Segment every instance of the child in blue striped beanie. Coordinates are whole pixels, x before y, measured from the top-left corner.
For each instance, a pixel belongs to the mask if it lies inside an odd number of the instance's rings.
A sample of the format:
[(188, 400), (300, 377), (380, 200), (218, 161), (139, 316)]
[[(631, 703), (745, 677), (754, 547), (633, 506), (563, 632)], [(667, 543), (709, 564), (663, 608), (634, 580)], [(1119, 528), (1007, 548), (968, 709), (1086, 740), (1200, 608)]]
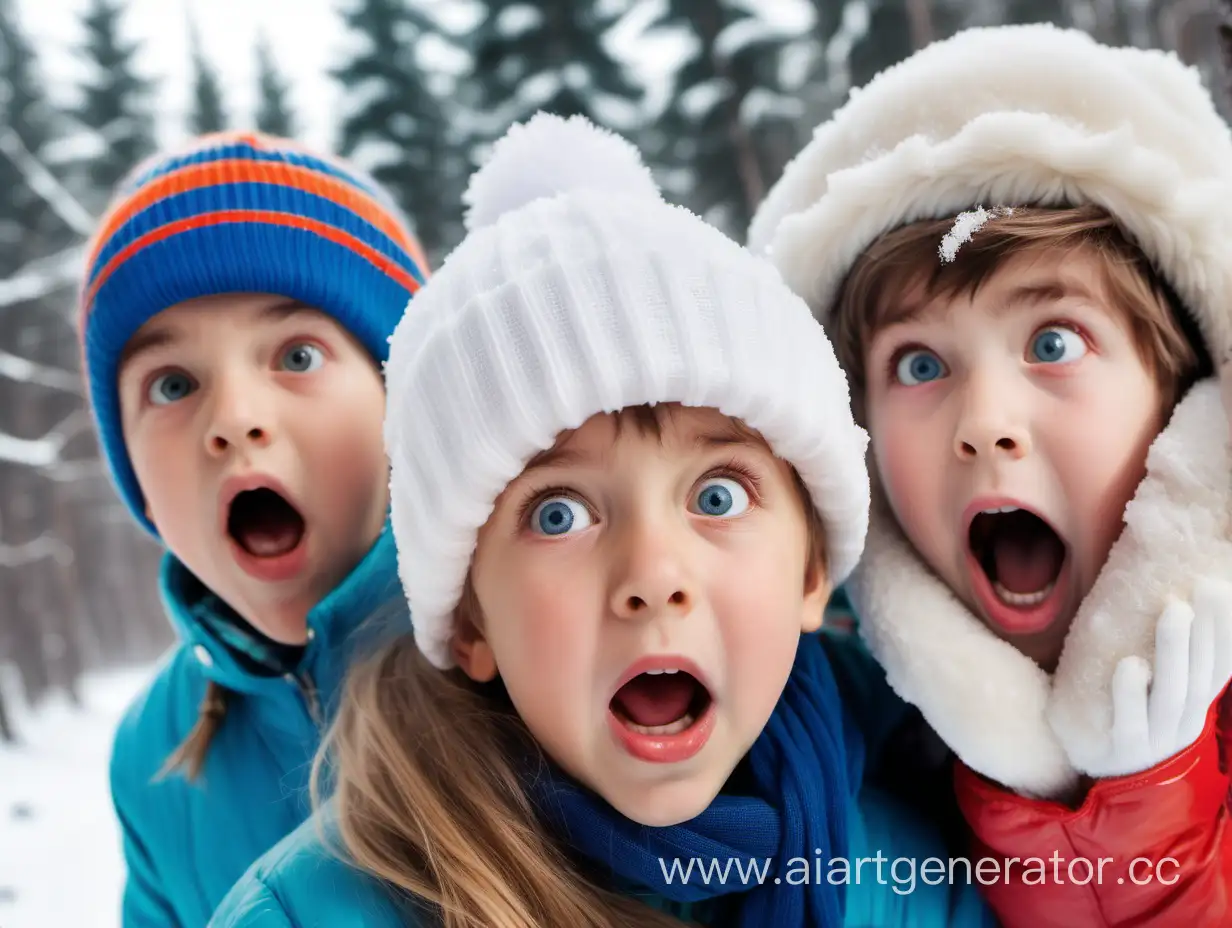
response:
[(283, 140), (250, 133), (223, 133), (195, 139), (187, 149), (142, 164), (122, 187), (88, 247), (79, 316), (83, 359), (99, 440), (118, 491), (138, 521), (167, 547), (160, 578), (162, 599), (181, 640), (146, 691), (130, 707), (117, 734), (111, 766), (112, 791), (123, 834), (128, 876), (123, 905), (124, 926), (204, 926), (218, 901), (254, 859), (306, 818), (309, 765), (364, 619), (399, 590), (388, 516), (388, 468), (383, 445), (383, 370), (391, 332), (428, 274), (422, 251), (385, 192), (354, 169)]

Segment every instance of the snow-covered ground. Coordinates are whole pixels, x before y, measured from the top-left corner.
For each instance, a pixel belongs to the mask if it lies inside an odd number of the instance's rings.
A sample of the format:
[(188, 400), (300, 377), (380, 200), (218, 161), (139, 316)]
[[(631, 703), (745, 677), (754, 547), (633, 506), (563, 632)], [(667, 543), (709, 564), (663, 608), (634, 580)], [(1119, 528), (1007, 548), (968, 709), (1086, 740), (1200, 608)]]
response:
[(83, 709), (74, 711), (63, 699), (50, 700), (32, 714), (17, 708), (14, 724), (23, 743), (16, 747), (0, 746), (0, 928), (117, 928), (123, 872), (118, 835), (108, 794), (107, 763), (113, 731), (125, 706), (152, 672), (146, 668), (90, 676), (82, 684)]

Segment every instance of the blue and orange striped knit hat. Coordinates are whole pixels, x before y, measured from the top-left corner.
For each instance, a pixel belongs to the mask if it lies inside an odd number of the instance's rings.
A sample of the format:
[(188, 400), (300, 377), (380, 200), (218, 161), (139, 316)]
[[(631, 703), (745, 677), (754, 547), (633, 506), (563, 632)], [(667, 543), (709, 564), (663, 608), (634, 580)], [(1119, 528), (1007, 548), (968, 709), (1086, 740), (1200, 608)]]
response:
[(117, 385), (118, 365), (126, 344), (143, 324), (165, 309), (191, 298), (233, 292), (269, 293), (294, 299), (331, 315), (360, 341), (380, 364), (386, 359), (389, 338), (412, 296), (426, 280), (428, 271), (422, 250), (386, 193), (351, 167), (310, 152), (289, 141), (246, 131), (201, 136), (182, 151), (161, 155), (138, 167), (120, 188), (87, 249), (79, 320), (85, 370), (101, 446), (120, 494), (139, 522), (153, 533), (123, 438)]

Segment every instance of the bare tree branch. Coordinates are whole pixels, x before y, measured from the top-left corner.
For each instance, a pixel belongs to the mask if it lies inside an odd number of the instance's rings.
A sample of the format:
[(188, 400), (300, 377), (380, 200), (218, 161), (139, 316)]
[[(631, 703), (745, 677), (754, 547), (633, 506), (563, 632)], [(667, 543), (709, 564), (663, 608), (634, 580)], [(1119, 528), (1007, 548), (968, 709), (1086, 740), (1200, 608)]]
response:
[(73, 550), (49, 534), (45, 534), (30, 541), (15, 545), (8, 545), (0, 542), (0, 568), (15, 568), (22, 567), (46, 558), (51, 558), (63, 565), (71, 564), (74, 558)]
[(81, 395), (82, 391), (82, 378), (72, 372), (36, 363), (9, 353), (0, 347), (0, 375), (15, 381), (37, 385)]
[(82, 431), (90, 427), (89, 414), (83, 409), (77, 409), (70, 413), (60, 422), (39, 439), (21, 439), (0, 431), (0, 461), (38, 468), (47, 468), (61, 464), (59, 456), (65, 444)]
[(91, 234), (96, 220), (29, 150), (11, 127), (0, 128), (0, 149), (13, 163), (33, 191), (44, 200), (69, 228), (84, 238)]
[(45, 439), (21, 439), (0, 431), (0, 461), (33, 467), (46, 467), (56, 463), (58, 449), (54, 443)]
[[(85, 459), (58, 463), (40, 470), (41, 475), (56, 483), (70, 483), (86, 479), (107, 478), (107, 471), (104, 462), (99, 459)], [(126, 509), (119, 509), (122, 517), (115, 520), (127, 522), (132, 519)]]
[(85, 253), (81, 246), (76, 246), (41, 260), (27, 265), (14, 276), (0, 281), (0, 308), (45, 297), (64, 287), (75, 285), (81, 271)]
[(1196, 40), (1206, 38), (1213, 30), (1217, 45), (1222, 39), (1223, 33), (1220, 29), (1221, 14), (1213, 8), (1208, 0), (1176, 0), (1160, 8), (1158, 16), (1158, 28), (1163, 47), (1176, 51), (1179, 57), (1188, 64), (1196, 64), (1199, 57), (1194, 47)]
[(933, 33), (932, 14), (928, 0), (906, 0), (906, 8), (914, 49), (922, 49), (933, 41)]
[(12, 568), (21, 567), (49, 557), (61, 564), (71, 564), (74, 559), (73, 550), (52, 534), (45, 532), (38, 537), (22, 543), (11, 545), (3, 542), (3, 526), (0, 522), (0, 568)]

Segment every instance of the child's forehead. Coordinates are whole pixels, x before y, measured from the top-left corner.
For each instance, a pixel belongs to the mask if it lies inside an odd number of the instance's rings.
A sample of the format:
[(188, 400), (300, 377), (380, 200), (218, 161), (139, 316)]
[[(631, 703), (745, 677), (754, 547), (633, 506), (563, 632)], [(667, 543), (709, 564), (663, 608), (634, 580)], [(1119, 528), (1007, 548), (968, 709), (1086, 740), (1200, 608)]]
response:
[(535, 455), (526, 465), (526, 469), (608, 459), (616, 449), (637, 446), (671, 452), (694, 451), (726, 446), (745, 445), (770, 450), (763, 436), (743, 422), (709, 407), (690, 407), (675, 402), (650, 406), (629, 407), (614, 413), (601, 413), (593, 415), (577, 428), (561, 432), (551, 447)]
[(145, 322), (126, 344), (121, 360), (121, 366), (146, 351), (179, 343), (209, 339), (213, 333), (225, 333), (229, 338), (242, 337), (245, 332), (256, 334), (270, 327), (278, 326), (290, 319), (310, 319), (324, 324), (338, 325), (326, 313), (292, 298), (268, 294), (235, 293), (206, 296), (183, 301), (167, 308)]
[(957, 306), (967, 306), (1000, 318), (1027, 307), (1073, 299), (1096, 305), (1104, 304), (1103, 258), (1092, 250), (1083, 248), (1025, 250), (1005, 258), (982, 275), (934, 275), (931, 282), (925, 274), (918, 274), (895, 295), (886, 295), (879, 313), (881, 328), (912, 322), (946, 322)]

